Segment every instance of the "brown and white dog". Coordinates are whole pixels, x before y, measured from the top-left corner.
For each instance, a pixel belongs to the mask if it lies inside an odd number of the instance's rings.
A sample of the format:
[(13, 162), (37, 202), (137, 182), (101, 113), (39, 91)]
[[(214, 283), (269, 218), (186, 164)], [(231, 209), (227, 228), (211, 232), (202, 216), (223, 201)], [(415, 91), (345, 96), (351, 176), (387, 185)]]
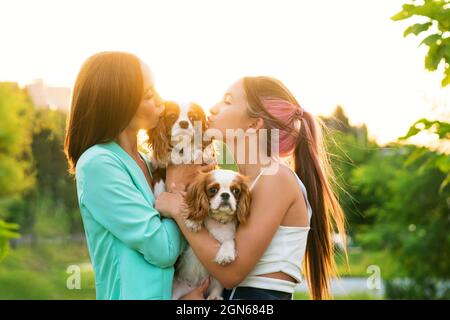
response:
[[(187, 227), (193, 232), (197, 232), (204, 226), (215, 239), (221, 244), (214, 261), (222, 265), (230, 263), (235, 260), (236, 255), (235, 244), (235, 234), (238, 224), (245, 223), (250, 210), (251, 198), (247, 178), (234, 171), (217, 169), (207, 173), (201, 173), (189, 187), (185, 199), (186, 205), (184, 213)], [(191, 247), (189, 245), (181, 255), (176, 264), (173, 292), (173, 299), (178, 299), (200, 285), (210, 275), (199, 261)], [(207, 293), (208, 300), (221, 299), (223, 288), (217, 279), (213, 279)]]
[(198, 104), (192, 103), (181, 103), (165, 101), (165, 109), (157, 126), (153, 129), (147, 132), (149, 138), (148, 141), (153, 153), (151, 158), (155, 187), (155, 197), (165, 191), (165, 170), (170, 163), (177, 164), (204, 163), (204, 162), (211, 163), (214, 159), (214, 150), (212, 140), (207, 138), (205, 134), (207, 128), (206, 123), (206, 116), (204, 111)]

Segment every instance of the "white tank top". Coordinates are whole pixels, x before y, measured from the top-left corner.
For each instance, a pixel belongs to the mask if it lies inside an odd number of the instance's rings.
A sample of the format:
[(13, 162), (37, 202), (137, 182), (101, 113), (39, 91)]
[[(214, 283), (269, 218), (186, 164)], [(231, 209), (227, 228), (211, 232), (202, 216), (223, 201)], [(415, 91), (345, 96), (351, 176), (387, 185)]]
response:
[[(278, 229), (265, 252), (254, 268), (249, 274), (237, 287), (252, 287), (279, 291), (293, 293), (297, 284), (293, 282), (279, 279), (257, 276), (264, 274), (278, 272), (283, 272), (295, 279), (299, 284), (302, 280), (301, 275), (301, 267), (306, 248), (308, 233), (311, 227), (301, 227), (279, 226)], [(311, 222), (312, 209), (309, 203), (305, 186), (294, 171), (288, 167), (297, 179), (300, 189), (304, 196), (306, 203), (309, 219)], [(249, 188), (252, 189), (263, 172), (262, 170)], [(234, 295), (234, 288), (230, 298)]]

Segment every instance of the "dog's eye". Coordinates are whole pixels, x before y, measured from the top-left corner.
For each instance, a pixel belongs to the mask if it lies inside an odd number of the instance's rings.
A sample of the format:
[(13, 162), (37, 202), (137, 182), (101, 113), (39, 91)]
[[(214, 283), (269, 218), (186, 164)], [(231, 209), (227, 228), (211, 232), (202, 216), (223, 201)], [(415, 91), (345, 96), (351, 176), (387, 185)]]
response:
[(241, 190), (237, 188), (234, 188), (236, 189), (232, 189), (234, 190), (232, 191), (235, 196), (236, 194), (236, 196), (240, 194)]
[(218, 189), (214, 187), (213, 187), (209, 189), (209, 193), (214, 194), (216, 194), (218, 191)]
[(175, 121), (177, 119), (177, 115), (175, 114), (171, 114), (167, 115), (168, 120), (173, 121)]

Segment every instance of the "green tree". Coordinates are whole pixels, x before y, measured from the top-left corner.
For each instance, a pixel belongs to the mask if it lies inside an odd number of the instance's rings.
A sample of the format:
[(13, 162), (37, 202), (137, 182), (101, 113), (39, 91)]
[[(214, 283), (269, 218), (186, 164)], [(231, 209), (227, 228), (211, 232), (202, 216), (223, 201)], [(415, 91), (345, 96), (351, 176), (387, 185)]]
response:
[(321, 118), (325, 125), (325, 137), (328, 151), (330, 155), (331, 164), (336, 175), (336, 182), (339, 187), (337, 190), (340, 202), (344, 210), (348, 224), (348, 230), (351, 236), (357, 234), (364, 226), (374, 224), (373, 216), (367, 214), (366, 207), (371, 204), (371, 199), (362, 195), (359, 186), (351, 181), (352, 172), (361, 165), (366, 163), (372, 156), (374, 152), (379, 146), (368, 138), (368, 133), (366, 125), (358, 126), (351, 126), (348, 118), (344, 110), (341, 106), (337, 106), (331, 116)]
[(425, 68), (431, 71), (435, 71), (441, 63), (444, 65), (444, 76), (441, 83), (443, 87), (450, 84), (450, 0), (425, 0), (418, 6), (414, 0), (408, 4), (404, 4), (401, 11), (394, 15), (391, 19), (395, 21), (413, 18), (425, 20), (420, 23), (416, 23), (408, 27), (404, 32), (405, 37), (411, 34), (418, 35), (423, 33), (427, 33), (427, 35), (420, 44), (428, 46), (428, 52), (425, 58)]
[[(33, 109), (25, 92), (18, 87), (17, 84), (9, 83), (0, 83), (0, 194), (0, 218), (4, 218), (11, 213), (8, 211), (9, 204), (17, 200), (24, 191), (33, 187), (35, 180), (32, 167), (31, 156), (32, 119)], [(0, 259), (5, 256), (8, 249), (8, 239), (19, 237), (18, 236), (16, 224), (7, 223), (0, 219)]]
[[(450, 239), (448, 231), (450, 230), (449, 201), (450, 197), (449, 173), (450, 169), (450, 158), (448, 154), (413, 145), (404, 145), (395, 144), (381, 152), (368, 163), (355, 170), (353, 176), (353, 182), (359, 185), (364, 195), (373, 197), (372, 204), (367, 210), (369, 215), (374, 215), (376, 223), (364, 233), (359, 234), (360, 241), (369, 247), (384, 251), (396, 261), (394, 268), (384, 274), (386, 280), (386, 293), (389, 298), (428, 298), (450, 298), (450, 289), (447, 284), (450, 279)], [(449, 123), (421, 119), (413, 125), (406, 136), (399, 138), (402, 142), (424, 130), (434, 132), (443, 140), (449, 140)], [(408, 280), (399, 282), (399, 278)]]
[(36, 187), (24, 193), (22, 199), (14, 204), (14, 211), (21, 214), (15, 214), (12, 220), (19, 223), (22, 231), (34, 235), (36, 239), (40, 236), (52, 237), (73, 234), (82, 232), (82, 225), (79, 213), (74, 179), (68, 174), (67, 163), (63, 151), (63, 147), (66, 119), (66, 114), (60, 111), (47, 109), (37, 109), (33, 121), (33, 141), (32, 145), (33, 163), (36, 173)]

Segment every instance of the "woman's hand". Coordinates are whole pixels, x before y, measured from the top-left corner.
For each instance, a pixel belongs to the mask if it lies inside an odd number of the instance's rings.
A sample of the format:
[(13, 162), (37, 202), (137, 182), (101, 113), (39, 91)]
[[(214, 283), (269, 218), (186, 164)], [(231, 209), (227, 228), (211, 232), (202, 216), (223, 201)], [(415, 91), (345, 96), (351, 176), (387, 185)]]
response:
[(162, 216), (170, 218), (174, 218), (181, 214), (182, 209), (184, 205), (184, 198), (185, 192), (180, 191), (175, 193), (168, 192), (164, 192), (156, 198), (154, 205), (155, 209), (160, 212)]
[(166, 187), (169, 192), (180, 191), (185, 191), (189, 183), (193, 181), (199, 172), (208, 172), (212, 170), (216, 167), (217, 163), (213, 163), (205, 165), (193, 164), (173, 165), (169, 165), (166, 171), (166, 179), (165, 181)]
[(184, 296), (181, 297), (180, 300), (205, 300), (205, 292), (208, 288), (211, 282), (211, 280), (209, 276), (208, 279), (203, 282), (202, 285), (198, 287), (189, 293)]

